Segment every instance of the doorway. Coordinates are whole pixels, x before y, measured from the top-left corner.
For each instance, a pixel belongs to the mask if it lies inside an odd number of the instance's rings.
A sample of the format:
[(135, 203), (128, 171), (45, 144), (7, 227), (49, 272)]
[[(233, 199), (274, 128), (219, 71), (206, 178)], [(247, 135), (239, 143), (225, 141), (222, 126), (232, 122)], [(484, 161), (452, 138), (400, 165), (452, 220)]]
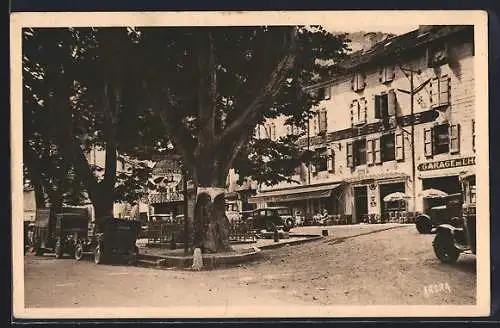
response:
[(367, 217), (368, 211), (367, 189), (366, 185), (361, 187), (354, 187), (355, 207), (355, 222), (359, 223), (360, 222), (364, 222)]

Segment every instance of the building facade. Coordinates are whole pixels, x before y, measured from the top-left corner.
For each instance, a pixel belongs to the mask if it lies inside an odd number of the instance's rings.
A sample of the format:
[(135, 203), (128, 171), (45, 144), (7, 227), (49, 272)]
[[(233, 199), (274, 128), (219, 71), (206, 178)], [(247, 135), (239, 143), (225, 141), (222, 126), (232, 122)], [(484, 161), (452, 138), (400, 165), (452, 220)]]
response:
[[(273, 186), (263, 186), (251, 201), (260, 205), (285, 205), (293, 208), (295, 212), (310, 215), (326, 210), (330, 214), (339, 215), (354, 223), (375, 219), (390, 220), (399, 214), (403, 219), (415, 212), (422, 212), (429, 205), (423, 189), (438, 189), (447, 193), (457, 193), (463, 191), (462, 177), (467, 177), (467, 188), (475, 189), (474, 54), (473, 26), (421, 26), (418, 30), (380, 40), (367, 37), (372, 44), (352, 54), (341, 65), (345, 72), (306, 89), (322, 99), (314, 109), (316, 115), (308, 122), (307, 136), (299, 140), (300, 146), (314, 151), (320, 160), (300, 168), (292, 178), (300, 183), (284, 183)], [(284, 116), (265, 123), (259, 132), (274, 138), (295, 132), (293, 128), (285, 125)], [(401, 200), (393, 202), (383, 200), (387, 196), (397, 192), (404, 194)]]

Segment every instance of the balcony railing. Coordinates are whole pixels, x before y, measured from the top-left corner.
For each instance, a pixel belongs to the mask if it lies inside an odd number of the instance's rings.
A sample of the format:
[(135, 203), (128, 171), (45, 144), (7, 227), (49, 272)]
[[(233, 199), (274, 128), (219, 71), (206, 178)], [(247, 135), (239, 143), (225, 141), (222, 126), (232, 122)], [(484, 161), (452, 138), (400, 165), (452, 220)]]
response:
[(184, 197), (182, 193), (180, 192), (170, 192), (168, 193), (153, 193), (149, 195), (149, 200), (150, 204), (166, 203), (170, 202), (183, 201)]

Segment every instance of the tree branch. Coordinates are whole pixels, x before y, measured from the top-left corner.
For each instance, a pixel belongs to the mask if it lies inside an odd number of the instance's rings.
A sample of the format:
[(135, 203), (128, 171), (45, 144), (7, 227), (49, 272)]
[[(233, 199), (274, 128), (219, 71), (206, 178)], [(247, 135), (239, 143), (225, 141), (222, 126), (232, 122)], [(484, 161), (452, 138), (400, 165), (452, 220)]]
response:
[(293, 68), (295, 61), (296, 34), (297, 32), (294, 28), (290, 37), (285, 39), (285, 53), (274, 69), (271, 73), (266, 83), (257, 96), (247, 105), (243, 107), (244, 109), (241, 115), (230, 124), (216, 140), (216, 145), (223, 143), (227, 140), (232, 138), (243, 130), (245, 126), (252, 129), (262, 116), (264, 112), (277, 95), (289, 72)]

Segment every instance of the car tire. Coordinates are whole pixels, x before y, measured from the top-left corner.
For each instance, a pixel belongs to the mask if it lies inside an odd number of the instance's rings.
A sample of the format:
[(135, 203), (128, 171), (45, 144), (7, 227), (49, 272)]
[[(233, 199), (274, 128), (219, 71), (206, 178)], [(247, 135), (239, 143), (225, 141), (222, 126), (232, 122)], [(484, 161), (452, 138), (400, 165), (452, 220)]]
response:
[(56, 242), (55, 247), (55, 258), (58, 259), (62, 258), (63, 252), (62, 242), (59, 238)]
[(415, 225), (417, 230), (420, 234), (430, 234), (432, 229), (432, 224), (430, 220), (426, 217), (424, 217), (420, 216), (422, 217), (417, 217)]
[(103, 249), (102, 244), (99, 243), (95, 248), (94, 251), (94, 263), (97, 264), (103, 264), (104, 262)]
[(74, 255), (75, 259), (78, 261), (80, 261), (83, 257), (83, 245), (80, 243), (78, 243), (75, 248)]
[(435, 237), (433, 241), (433, 248), (436, 256), (442, 263), (451, 264), (456, 262), (461, 252), (454, 246), (454, 244), (452, 237), (450, 233), (438, 233)]

